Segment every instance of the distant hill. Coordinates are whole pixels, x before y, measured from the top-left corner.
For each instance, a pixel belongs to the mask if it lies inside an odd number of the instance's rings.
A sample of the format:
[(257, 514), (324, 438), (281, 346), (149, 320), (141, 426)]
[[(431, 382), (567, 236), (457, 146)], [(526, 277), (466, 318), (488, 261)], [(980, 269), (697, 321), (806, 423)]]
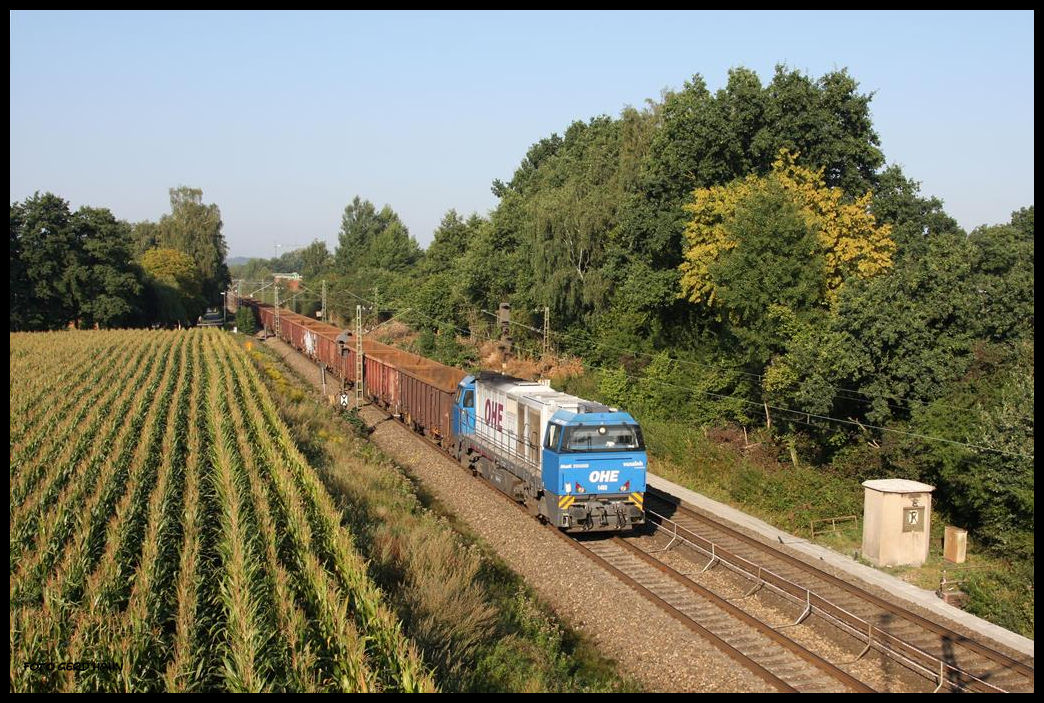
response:
[(226, 265), (230, 267), (235, 266), (241, 265), (245, 264), (255, 257), (236, 256), (226, 259)]

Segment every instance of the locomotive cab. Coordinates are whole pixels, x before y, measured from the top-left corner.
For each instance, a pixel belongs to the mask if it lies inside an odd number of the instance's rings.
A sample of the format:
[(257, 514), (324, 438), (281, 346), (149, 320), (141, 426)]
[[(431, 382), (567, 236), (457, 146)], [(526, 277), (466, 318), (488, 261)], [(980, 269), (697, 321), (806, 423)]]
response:
[(613, 412), (575, 413), (560, 409), (551, 419), (546, 430), (542, 452), (542, 480), (546, 497), (546, 517), (556, 526), (571, 531), (622, 530), (644, 522), (643, 498), (646, 487), (647, 456), (641, 430), (637, 422), (627, 413)]
[(458, 461), (464, 454), (468, 441), (475, 435), (475, 377), (470, 375), (460, 381), (454, 401), (452, 412), (452, 429), (456, 442), (455, 449)]
[(475, 426), (475, 377), (470, 375), (462, 379), (458, 386), (453, 408), (452, 428), (455, 436), (460, 437), (473, 435)]

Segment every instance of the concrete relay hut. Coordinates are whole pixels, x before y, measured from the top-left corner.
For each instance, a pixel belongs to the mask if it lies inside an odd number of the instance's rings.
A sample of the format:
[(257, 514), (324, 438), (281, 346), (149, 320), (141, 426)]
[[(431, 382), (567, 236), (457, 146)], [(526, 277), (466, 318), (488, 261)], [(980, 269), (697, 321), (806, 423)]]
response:
[(927, 559), (929, 547), (931, 508), (931, 494), (933, 486), (906, 479), (882, 479), (864, 481), (864, 513), (862, 555), (876, 566), (921, 565)]

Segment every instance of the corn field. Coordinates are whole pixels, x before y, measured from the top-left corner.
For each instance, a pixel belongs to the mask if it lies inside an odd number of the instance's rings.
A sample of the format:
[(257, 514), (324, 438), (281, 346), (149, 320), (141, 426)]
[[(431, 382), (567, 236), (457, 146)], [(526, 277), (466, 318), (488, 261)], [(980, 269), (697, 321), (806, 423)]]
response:
[(423, 662), (369, 577), (339, 510), (294, 442), (248, 355), (228, 333), (208, 329), (185, 331), (72, 331), (10, 335), (10, 691), (324, 691), (431, 691), (435, 686)]

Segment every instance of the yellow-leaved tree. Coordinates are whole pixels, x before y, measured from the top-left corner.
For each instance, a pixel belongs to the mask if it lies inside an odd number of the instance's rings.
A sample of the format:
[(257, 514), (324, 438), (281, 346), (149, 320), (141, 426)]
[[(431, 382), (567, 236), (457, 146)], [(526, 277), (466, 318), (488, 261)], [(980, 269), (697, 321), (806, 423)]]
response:
[[(873, 196), (870, 191), (850, 202), (845, 202), (842, 189), (826, 187), (822, 169), (814, 170), (796, 165), (797, 154), (781, 150), (771, 172), (764, 176), (752, 175), (727, 185), (694, 190), (694, 200), (684, 208), (693, 215), (685, 230), (687, 244), (681, 269), (682, 296), (694, 303), (715, 306), (720, 297), (719, 287), (724, 284), (715, 274), (719, 263), (747, 239), (747, 246), (754, 246), (749, 223), (737, 224), (737, 210), (756, 200), (781, 191), (791, 203), (819, 245), (818, 252), (794, 252), (795, 256), (805, 256), (822, 264), (824, 302), (832, 302), (846, 281), (853, 277), (868, 278), (890, 269), (895, 248), (889, 224), (878, 225), (868, 208)], [(762, 224), (767, 238), (771, 237), (772, 221), (766, 221)]]

